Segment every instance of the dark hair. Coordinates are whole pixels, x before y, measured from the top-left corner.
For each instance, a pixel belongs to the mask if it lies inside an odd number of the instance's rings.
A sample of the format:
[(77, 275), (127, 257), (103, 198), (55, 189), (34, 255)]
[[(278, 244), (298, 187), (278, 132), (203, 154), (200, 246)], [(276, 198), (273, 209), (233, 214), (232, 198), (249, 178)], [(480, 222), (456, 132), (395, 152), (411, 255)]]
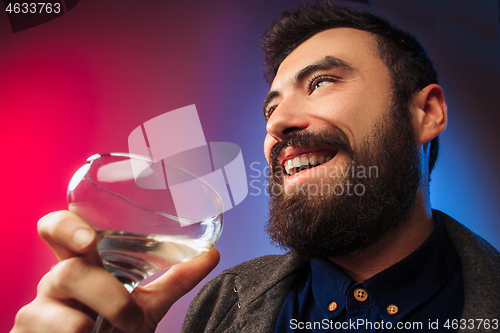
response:
[[(284, 10), (278, 20), (272, 23), (264, 34), (261, 43), (265, 59), (265, 77), (268, 83), (272, 82), (282, 61), (297, 47), (306, 40), (319, 32), (333, 28), (352, 28), (368, 32), (373, 34), (378, 46), (378, 54), (389, 70), (395, 105), (407, 107), (415, 94), (428, 85), (434, 83), (438, 83), (437, 74), (425, 49), (413, 35), (393, 25), (388, 21), (366, 10), (352, 7), (342, 7), (331, 3), (327, 0), (319, 0), (314, 5), (306, 4), (294, 10)], [(439, 143), (438, 137), (431, 140), (429, 150), (429, 173), (433, 169), (437, 159)]]

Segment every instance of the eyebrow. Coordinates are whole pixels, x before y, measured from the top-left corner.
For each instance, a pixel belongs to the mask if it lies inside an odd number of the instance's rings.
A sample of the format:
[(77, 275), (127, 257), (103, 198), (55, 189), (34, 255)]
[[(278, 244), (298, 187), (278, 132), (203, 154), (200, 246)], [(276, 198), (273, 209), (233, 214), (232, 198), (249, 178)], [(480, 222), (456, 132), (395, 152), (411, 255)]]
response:
[[(354, 71), (356, 68), (350, 64), (343, 60), (336, 57), (330, 56), (326, 56), (318, 61), (301, 69), (296, 75), (294, 79), (294, 83), (299, 83), (314, 73), (318, 71), (322, 71), (329, 70), (336, 68), (350, 71)], [(270, 102), (281, 94), (278, 90), (273, 90), (268, 93), (265, 98), (263, 102), (263, 110), (265, 115), (268, 106)]]

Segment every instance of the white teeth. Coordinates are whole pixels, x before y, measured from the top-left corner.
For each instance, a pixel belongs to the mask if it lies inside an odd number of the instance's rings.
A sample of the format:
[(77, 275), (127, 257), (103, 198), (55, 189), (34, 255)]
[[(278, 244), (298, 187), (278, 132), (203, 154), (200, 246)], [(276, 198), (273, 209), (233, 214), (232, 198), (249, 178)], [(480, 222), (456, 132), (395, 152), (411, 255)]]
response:
[(286, 171), (289, 175), (293, 175), (297, 173), (295, 168), (299, 168), (302, 166), (307, 166), (309, 165), (314, 166), (322, 164), (332, 159), (334, 157), (330, 156), (325, 156), (323, 155), (318, 158), (317, 156), (313, 155), (309, 158), (306, 157), (308, 156), (303, 155), (303, 156), (294, 158), (286, 161), (284, 165)]
[(288, 160), (285, 164), (285, 169), (288, 174), (292, 174), (293, 172), (293, 164), (292, 160)]

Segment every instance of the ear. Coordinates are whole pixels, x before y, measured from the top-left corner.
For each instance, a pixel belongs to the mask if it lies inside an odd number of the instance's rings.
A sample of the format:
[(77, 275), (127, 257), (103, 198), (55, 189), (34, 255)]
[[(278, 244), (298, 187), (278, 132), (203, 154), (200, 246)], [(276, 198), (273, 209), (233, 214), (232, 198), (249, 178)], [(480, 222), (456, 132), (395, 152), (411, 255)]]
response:
[(447, 123), (447, 108), (444, 93), (441, 87), (436, 84), (431, 84), (422, 89), (413, 99), (414, 120), (415, 132), (418, 143), (423, 145), (439, 135), (446, 129)]

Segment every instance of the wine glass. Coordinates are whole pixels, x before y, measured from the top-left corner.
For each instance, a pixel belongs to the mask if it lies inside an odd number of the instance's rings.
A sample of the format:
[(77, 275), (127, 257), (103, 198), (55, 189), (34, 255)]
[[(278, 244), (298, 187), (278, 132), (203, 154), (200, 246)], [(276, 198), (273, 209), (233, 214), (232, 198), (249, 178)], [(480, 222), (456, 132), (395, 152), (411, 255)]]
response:
[[(219, 239), (222, 229), (222, 201), (219, 195), (210, 185), (186, 170), (163, 160), (158, 161), (141, 155), (122, 153), (93, 154), (87, 161), (74, 175), (68, 186), (68, 198), (69, 210), (80, 216), (94, 227), (98, 236), (97, 249), (102, 259), (104, 268), (112, 274), (131, 292), (142, 280), (160, 270), (191, 259), (208, 251)], [(104, 318), (99, 314), (92, 333), (100, 332)]]

